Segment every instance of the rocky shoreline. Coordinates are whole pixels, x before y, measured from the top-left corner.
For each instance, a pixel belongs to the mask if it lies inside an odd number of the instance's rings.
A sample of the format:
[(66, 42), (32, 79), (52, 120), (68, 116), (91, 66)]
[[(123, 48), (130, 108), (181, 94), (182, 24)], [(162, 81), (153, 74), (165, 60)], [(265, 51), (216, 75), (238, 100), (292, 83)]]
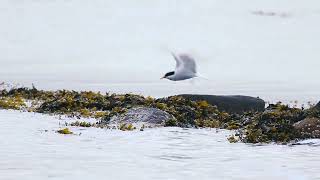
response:
[(234, 130), (234, 135), (228, 138), (230, 142), (259, 143), (268, 143), (272, 142), (285, 144), (294, 141), (310, 138), (320, 138), (320, 103), (308, 109), (293, 107), (279, 103), (275, 104), (271, 104), (265, 109), (265, 103), (262, 99), (245, 96), (224, 96), (202, 95), (180, 95), (157, 99), (133, 94), (104, 94), (97, 92), (85, 91), (81, 92), (64, 90), (52, 91), (39, 90), (35, 88), (18, 88), (4, 89), (0, 90), (0, 109), (12, 109), (33, 112), (57, 115), (63, 115), (74, 118), (88, 117), (97, 119), (97, 123), (76, 122), (69, 125), (73, 126), (110, 128), (115, 123), (119, 129), (124, 130), (144, 129), (150, 127), (173, 126), (192, 128), (219, 128), (223, 129)]

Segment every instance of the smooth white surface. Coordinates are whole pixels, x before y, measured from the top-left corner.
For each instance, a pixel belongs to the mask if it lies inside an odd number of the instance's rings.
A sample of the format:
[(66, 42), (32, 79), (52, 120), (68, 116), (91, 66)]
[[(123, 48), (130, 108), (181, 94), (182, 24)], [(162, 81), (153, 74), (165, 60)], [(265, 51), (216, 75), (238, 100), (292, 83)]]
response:
[(231, 144), (225, 140), (231, 132), (205, 129), (192, 129), (168, 128), (148, 129), (142, 132), (138, 131), (128, 132), (91, 128), (70, 128), (77, 134), (81, 133), (81, 135), (62, 135), (54, 132), (62, 127), (65, 121), (51, 116), (29, 113), (22, 113), (15, 111), (8, 111), (0, 110), (0, 180), (11, 180), (76, 179), (80, 180), (84, 179), (137, 180), (159, 179), (164, 180), (189, 180), (199, 179), (203, 180), (222, 179), (238, 180), (242, 179), (251, 180), (262, 179), (268, 180), (272, 179), (277, 180), (311, 180), (320, 178), (320, 155), (319, 140), (305, 141), (305, 143), (315, 142), (317, 146), (300, 145), (291, 147), (278, 145), (252, 146), (239, 143)]
[[(320, 61), (320, 0), (265, 0), (261, 1), (241, 0), (142, 0), (138, 1), (126, 0), (15, 0), (0, 0), (0, 81), (17, 82), (26, 85), (33, 83), (40, 88), (54, 89), (67, 88), (88, 89), (118, 92), (132, 92), (155, 96), (165, 96), (180, 93), (237, 94), (259, 96), (267, 100), (314, 102), (320, 99), (320, 86), (318, 81)], [(172, 84), (171, 82), (158, 80), (164, 73), (173, 70), (174, 63), (168, 49), (193, 54), (197, 59), (201, 73), (210, 79), (210, 81), (201, 81), (194, 84), (186, 83)], [(275, 13), (275, 16), (259, 15), (260, 10), (265, 14)]]

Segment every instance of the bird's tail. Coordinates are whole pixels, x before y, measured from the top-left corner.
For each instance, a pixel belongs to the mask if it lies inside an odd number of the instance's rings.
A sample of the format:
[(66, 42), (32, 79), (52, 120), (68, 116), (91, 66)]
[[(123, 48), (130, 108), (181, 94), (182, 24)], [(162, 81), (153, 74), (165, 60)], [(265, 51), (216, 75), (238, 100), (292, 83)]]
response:
[(197, 72), (196, 77), (201, 78), (207, 80), (208, 80), (210, 79), (205, 76), (199, 73), (198, 74)]

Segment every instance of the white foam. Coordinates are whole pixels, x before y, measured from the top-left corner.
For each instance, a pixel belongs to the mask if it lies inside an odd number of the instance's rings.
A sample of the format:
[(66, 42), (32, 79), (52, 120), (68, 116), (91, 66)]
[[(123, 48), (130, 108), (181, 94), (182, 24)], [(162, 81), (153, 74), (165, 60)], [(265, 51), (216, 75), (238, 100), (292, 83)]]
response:
[(23, 113), (15, 111), (8, 111), (0, 110), (0, 165), (1, 179), (30, 179), (35, 180), (50, 179), (115, 179), (119, 180), (134, 179), (181, 179), (185, 180), (202, 179), (284, 179), (296, 180), (320, 178), (319, 174), (320, 148), (308, 145), (298, 146), (290, 146), (274, 145), (254, 146), (240, 143), (231, 144), (226, 140), (231, 132), (223, 130), (203, 129), (160, 128), (131, 131), (108, 130), (96, 128), (87, 128), (69, 127), (76, 135), (61, 135), (54, 131), (64, 127), (65, 120), (61, 120), (57, 117), (31, 113)]

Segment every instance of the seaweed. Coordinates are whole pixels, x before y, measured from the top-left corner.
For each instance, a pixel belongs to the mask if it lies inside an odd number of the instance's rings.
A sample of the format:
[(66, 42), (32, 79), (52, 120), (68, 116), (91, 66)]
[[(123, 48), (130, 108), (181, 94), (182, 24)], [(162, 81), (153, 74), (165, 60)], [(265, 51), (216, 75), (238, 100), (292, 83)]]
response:
[(124, 123), (122, 124), (120, 124), (118, 129), (122, 131), (132, 131), (136, 129), (137, 128), (132, 125), (134, 124), (128, 123), (130, 124)]
[(88, 122), (82, 121), (83, 122), (77, 121), (75, 122), (74, 122), (70, 124), (71, 126), (86, 127), (92, 127), (96, 125)]
[(166, 127), (173, 127), (178, 125), (178, 123), (176, 119), (170, 119), (166, 121), (165, 124)]
[(67, 134), (72, 134), (74, 133), (67, 128), (63, 128), (65, 129), (61, 129), (57, 131), (57, 133), (62, 134), (69, 135)]
[(26, 107), (26, 104), (23, 98), (19, 95), (15, 95), (15, 96), (4, 97), (0, 97), (0, 109), (8, 109), (21, 110), (21, 109)]
[(266, 112), (259, 113), (254, 116), (253, 121), (244, 127), (244, 131), (242, 132), (243, 142), (252, 143), (268, 142), (287, 143), (293, 140), (299, 139), (301, 137), (299, 133), (294, 129), (293, 124), (301, 120), (305, 117), (303, 110), (296, 108), (291, 108), (287, 105), (283, 105), (280, 103), (276, 104), (272, 104), (264, 111)]
[[(306, 118), (320, 118), (320, 103), (309, 109), (290, 107), (281, 103), (271, 104), (262, 112), (258, 111), (250, 111), (239, 114), (235, 113), (228, 113), (218, 110), (217, 106), (212, 105), (206, 101), (193, 101), (180, 96), (172, 96), (159, 99), (132, 94), (113, 94), (88, 91), (83, 91), (79, 92), (66, 90), (50, 91), (39, 90), (34, 86), (31, 88), (24, 87), (0, 90), (0, 109), (6, 109), (23, 110), (58, 115), (65, 115), (70, 117), (81, 118), (81, 117), (98, 119), (100, 122), (94, 124), (76, 121), (70, 124), (71, 126), (90, 127), (107, 127), (102, 125), (109, 122), (112, 117), (120, 115), (127, 112), (129, 108), (138, 107), (146, 107), (157, 108), (170, 114), (175, 117), (165, 122), (165, 126), (191, 127), (200, 128), (219, 128), (233, 130), (237, 130), (238, 134), (229, 138), (229, 142), (262, 143), (274, 142), (279, 143), (287, 143), (294, 140), (306, 138), (306, 136), (294, 128), (294, 124)], [(130, 131), (136, 129), (132, 124), (120, 124), (119, 130)], [(67, 133), (71, 132), (67, 128), (58, 131), (60, 133)], [(27, 107), (26, 101), (31, 102), (31, 107)]]

